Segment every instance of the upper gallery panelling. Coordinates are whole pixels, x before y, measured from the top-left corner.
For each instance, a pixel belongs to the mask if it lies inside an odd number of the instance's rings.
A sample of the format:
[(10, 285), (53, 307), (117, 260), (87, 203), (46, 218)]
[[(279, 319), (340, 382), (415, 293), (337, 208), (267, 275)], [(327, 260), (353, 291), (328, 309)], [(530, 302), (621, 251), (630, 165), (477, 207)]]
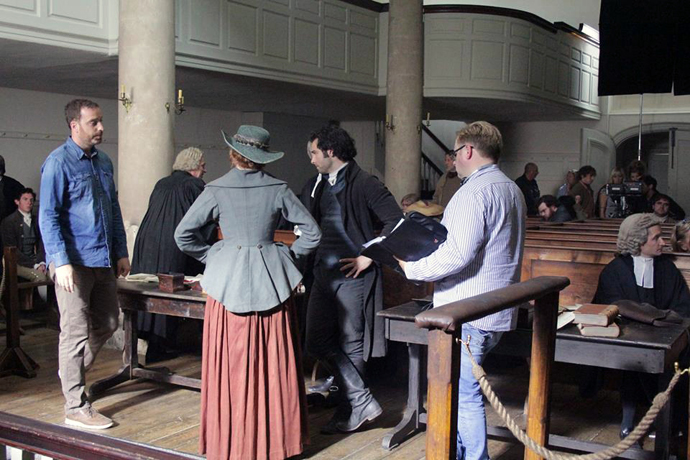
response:
[(378, 74), (379, 22), (378, 13), (336, 0), (177, 0), (176, 31), (176, 58), (179, 65), (217, 70), (377, 94), (378, 90)]
[(556, 29), (548, 29), (529, 21), (519, 18), (499, 15), (449, 12), (425, 15), (425, 96), (438, 97), (482, 97), (500, 99), (520, 100), (526, 102), (557, 104), (567, 111), (578, 112), (582, 117), (599, 118), (600, 113), (597, 90), (599, 47), (579, 37)]
[(0, 0), (0, 34), (5, 38), (92, 51), (103, 51), (110, 54), (116, 53), (118, 32), (117, 17), (118, 2), (109, 0)]

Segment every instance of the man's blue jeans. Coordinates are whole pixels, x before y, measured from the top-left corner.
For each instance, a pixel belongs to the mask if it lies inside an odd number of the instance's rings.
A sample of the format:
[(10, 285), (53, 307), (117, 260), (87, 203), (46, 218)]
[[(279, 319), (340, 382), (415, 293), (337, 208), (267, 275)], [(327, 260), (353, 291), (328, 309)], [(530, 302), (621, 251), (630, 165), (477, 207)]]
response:
[[(461, 357), (458, 400), (457, 460), (485, 460), (489, 459), (487, 443), (487, 437), (486, 418), (482, 394), (479, 384), (472, 374), (472, 365), (464, 345), (461, 345)], [(481, 365), (489, 352), (493, 349), (500, 339), (503, 333), (480, 330), (468, 324), (463, 324), (461, 340), (466, 341), (470, 336), (470, 350), (476, 362)]]

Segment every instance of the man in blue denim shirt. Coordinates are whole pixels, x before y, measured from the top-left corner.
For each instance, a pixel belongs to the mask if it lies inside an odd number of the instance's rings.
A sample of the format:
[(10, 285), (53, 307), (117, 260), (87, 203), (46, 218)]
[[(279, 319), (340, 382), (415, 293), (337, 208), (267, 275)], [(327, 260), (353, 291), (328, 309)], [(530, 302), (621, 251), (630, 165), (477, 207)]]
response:
[(116, 261), (117, 276), (126, 276), (130, 269), (124, 227), (113, 176), (112, 162), (105, 153), (94, 148), (102, 141), (103, 132), (102, 111), (95, 102), (77, 98), (66, 105), (65, 114), (71, 135), (64, 144), (51, 153), (42, 166), (41, 195), (39, 222), (51, 275), (56, 285), (56, 294), (60, 313), (59, 362), (59, 374), (65, 400), (65, 424), (90, 429), (104, 429), (112, 426), (113, 421), (92, 408), (85, 395), (85, 372), (90, 369), (99, 350), (118, 327), (118, 312), (116, 277), (112, 261)]

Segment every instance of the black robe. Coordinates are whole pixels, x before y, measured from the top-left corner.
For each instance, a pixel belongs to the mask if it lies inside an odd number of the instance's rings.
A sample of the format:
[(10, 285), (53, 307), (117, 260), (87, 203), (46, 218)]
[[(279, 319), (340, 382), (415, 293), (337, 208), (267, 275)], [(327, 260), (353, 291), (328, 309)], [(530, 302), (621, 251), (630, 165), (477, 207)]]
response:
[[(687, 283), (678, 269), (668, 255), (662, 255), (654, 258), (654, 306), (659, 309), (672, 310), (684, 317), (690, 317), (690, 293)], [(600, 274), (598, 287), (592, 303), (608, 304), (621, 299), (643, 302), (639, 295), (635, 277), (633, 260), (630, 255), (618, 256), (608, 264)]]
[[(360, 168), (352, 159), (345, 170), (345, 188), (336, 195), (341, 208), (343, 223), (347, 234), (354, 244), (360, 247), (368, 241), (376, 237), (376, 224), (384, 224), (381, 232), (384, 236), (391, 232), (403, 215), (395, 199), (383, 183)], [(366, 329), (364, 336), (364, 359), (386, 356), (387, 344), (384, 334), (384, 320), (375, 314), (383, 309), (382, 269), (378, 263), (374, 262), (371, 267), (360, 275), (364, 277), (366, 297), (364, 306)], [(318, 223), (320, 220), (320, 201), (326, 179), (317, 186), (314, 199), (308, 200), (312, 214)]]
[(205, 185), (203, 181), (184, 171), (174, 171), (171, 175), (158, 181), (151, 195), (147, 212), (143, 219), (136, 237), (131, 270), (131, 274), (144, 273), (152, 274), (173, 272), (193, 276), (203, 273), (204, 265), (195, 259), (184, 254), (177, 246), (174, 240), (174, 232), (177, 226), (193, 203), (202, 192)]
[[(171, 175), (160, 180), (155, 186), (149, 201), (149, 205), (136, 237), (131, 268), (131, 274), (144, 273), (154, 274), (161, 273), (182, 273), (186, 275), (193, 276), (203, 273), (205, 267), (202, 263), (180, 251), (174, 240), (174, 232), (177, 226), (198, 196), (202, 193), (205, 183), (185, 171), (174, 171)], [(176, 329), (176, 318), (146, 313), (138, 316), (138, 328), (143, 338), (149, 338), (148, 333), (174, 341)]]

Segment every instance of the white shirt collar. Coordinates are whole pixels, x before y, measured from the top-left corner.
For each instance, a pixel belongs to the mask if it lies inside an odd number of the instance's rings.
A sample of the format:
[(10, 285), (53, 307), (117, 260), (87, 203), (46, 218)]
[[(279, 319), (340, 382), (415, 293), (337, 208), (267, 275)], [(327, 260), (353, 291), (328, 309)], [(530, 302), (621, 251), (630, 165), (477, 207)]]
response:
[[(333, 172), (329, 173), (328, 181), (331, 186), (335, 185), (337, 178), (338, 173), (347, 166), (350, 162), (346, 162), (337, 170)], [(311, 193), (311, 197), (314, 198), (316, 190), (319, 184), (323, 179), (323, 174), (318, 174), (317, 178)]]
[(634, 272), (637, 285), (644, 288), (654, 288), (654, 271), (653, 258), (641, 256), (632, 256), (634, 264)]
[(335, 171), (330, 173), (329, 174), (328, 181), (331, 186), (335, 185), (335, 184), (337, 180), (338, 173), (343, 169), (349, 164), (349, 162), (345, 162), (342, 166)]
[(26, 213), (20, 209), (17, 210), (22, 214), (24, 223), (28, 225), (31, 225), (32, 220), (32, 216), (31, 213)]

